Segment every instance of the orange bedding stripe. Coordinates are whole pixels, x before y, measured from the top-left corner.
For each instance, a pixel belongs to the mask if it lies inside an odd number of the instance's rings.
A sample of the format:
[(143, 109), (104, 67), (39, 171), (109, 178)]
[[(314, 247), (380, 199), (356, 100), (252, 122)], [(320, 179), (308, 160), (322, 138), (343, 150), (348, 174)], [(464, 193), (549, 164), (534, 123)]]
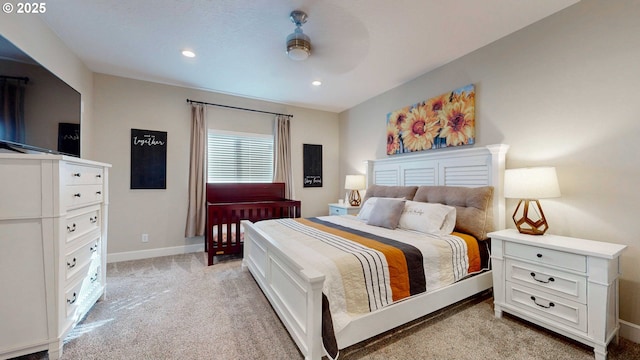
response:
[(452, 235), (462, 238), (466, 242), (468, 250), (469, 265), (468, 272), (469, 274), (481, 271), (481, 260), (478, 242), (474, 237), (468, 234), (456, 232), (453, 232)]
[(299, 217), (295, 220), (305, 225), (358, 243), (381, 252), (385, 255), (389, 268), (390, 284), (393, 296), (393, 302), (407, 297), (411, 295), (410, 288), (407, 263), (403, 251), (392, 246), (381, 243), (375, 240), (359, 236), (355, 234), (326, 226)]

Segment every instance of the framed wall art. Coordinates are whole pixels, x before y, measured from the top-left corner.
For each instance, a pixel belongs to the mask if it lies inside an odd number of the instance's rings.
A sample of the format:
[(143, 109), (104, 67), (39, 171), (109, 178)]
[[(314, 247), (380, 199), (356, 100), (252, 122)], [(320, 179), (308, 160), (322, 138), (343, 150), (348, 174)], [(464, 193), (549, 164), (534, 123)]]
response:
[(387, 154), (390, 155), (464, 145), (470, 145), (475, 143), (475, 86), (471, 84), (429, 99), (419, 103), (396, 110), (387, 114), (386, 131)]
[(166, 189), (166, 176), (167, 144), (167, 132), (135, 129), (131, 129), (131, 178), (130, 189)]
[(304, 178), (303, 187), (322, 187), (322, 145), (303, 144), (303, 174)]

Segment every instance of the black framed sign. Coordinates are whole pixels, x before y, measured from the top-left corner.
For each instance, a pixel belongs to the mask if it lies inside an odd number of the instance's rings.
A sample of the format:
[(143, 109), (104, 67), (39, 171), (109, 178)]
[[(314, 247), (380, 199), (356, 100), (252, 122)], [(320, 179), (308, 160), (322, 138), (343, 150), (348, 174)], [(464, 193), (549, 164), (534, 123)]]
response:
[(135, 129), (131, 129), (131, 189), (166, 189), (166, 170), (167, 148), (167, 132)]
[(72, 123), (58, 123), (58, 151), (62, 153), (80, 156), (80, 124)]
[(322, 187), (322, 145), (303, 144), (303, 165), (304, 187)]

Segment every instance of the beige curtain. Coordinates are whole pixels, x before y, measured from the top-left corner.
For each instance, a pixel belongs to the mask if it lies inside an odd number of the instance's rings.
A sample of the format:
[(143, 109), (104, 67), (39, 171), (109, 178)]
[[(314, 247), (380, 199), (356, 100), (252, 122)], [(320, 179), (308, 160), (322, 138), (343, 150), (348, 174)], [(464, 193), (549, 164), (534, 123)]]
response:
[(26, 89), (25, 84), (22, 80), (0, 78), (0, 139), (4, 139), (21, 143), (25, 143), (25, 130), (24, 111), (25, 93)]
[(205, 113), (205, 105), (201, 104), (192, 104), (191, 111), (191, 146), (190, 155), (189, 178), (188, 211), (185, 232), (185, 237), (203, 236), (205, 232), (206, 208), (206, 173), (205, 169), (206, 159), (206, 134), (207, 136)]
[(275, 143), (274, 156), (274, 182), (285, 182), (286, 199), (295, 199), (294, 194), (294, 188), (291, 161), (290, 121), (290, 116), (278, 115), (275, 120), (274, 139)]

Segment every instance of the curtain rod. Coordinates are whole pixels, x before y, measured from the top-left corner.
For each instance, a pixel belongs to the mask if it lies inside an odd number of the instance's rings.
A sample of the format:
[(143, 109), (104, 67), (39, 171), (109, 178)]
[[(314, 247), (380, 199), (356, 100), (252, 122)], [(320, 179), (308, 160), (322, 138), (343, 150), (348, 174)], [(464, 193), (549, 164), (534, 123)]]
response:
[(29, 82), (29, 78), (27, 77), (8, 76), (5, 75), (0, 75), (0, 78), (11, 79), (23, 81), (25, 82), (25, 84)]
[(215, 106), (233, 109), (247, 111), (276, 115), (280, 115), (285, 116), (292, 118), (293, 116), (294, 115), (278, 113), (265, 111), (252, 109), (247, 108), (237, 107), (226, 105), (211, 103), (199, 101), (187, 99), (187, 103), (193, 103), (206, 105)]

